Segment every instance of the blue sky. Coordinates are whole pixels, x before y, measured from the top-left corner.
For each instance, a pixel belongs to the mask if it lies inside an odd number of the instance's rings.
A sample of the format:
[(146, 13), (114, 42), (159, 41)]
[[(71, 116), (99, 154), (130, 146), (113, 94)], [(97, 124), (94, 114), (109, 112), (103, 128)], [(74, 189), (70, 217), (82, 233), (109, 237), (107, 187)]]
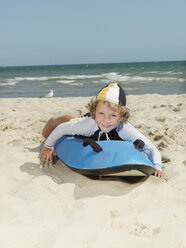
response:
[(159, 61), (182, 60), (186, 60), (186, 0), (49, 0), (0, 0), (0, 66), (35, 65), (66, 64), (96, 63), (123, 62)]

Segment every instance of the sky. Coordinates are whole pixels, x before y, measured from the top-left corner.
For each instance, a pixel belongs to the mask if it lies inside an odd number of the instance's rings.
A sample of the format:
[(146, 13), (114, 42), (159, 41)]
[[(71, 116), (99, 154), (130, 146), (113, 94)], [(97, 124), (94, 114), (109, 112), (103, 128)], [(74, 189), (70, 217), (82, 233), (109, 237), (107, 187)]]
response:
[(0, 66), (48, 65), (63, 64), (113, 63), (122, 62), (166, 61), (182, 60), (186, 60), (186, 0), (0, 0)]

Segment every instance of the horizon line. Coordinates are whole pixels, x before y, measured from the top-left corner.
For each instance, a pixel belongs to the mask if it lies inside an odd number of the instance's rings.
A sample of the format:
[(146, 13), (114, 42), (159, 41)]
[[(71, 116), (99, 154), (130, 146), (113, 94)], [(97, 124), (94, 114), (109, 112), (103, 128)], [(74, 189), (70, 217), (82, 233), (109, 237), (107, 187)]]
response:
[(33, 65), (15, 65), (1, 66), (0, 64), (0, 68), (15, 67), (36, 67), (41, 66), (39, 67), (50, 66), (68, 66), (85, 65), (95, 65), (112, 64), (124, 64), (145, 63), (152, 63), (169, 62), (182, 62), (186, 61), (186, 60), (156, 60), (158, 61), (154, 60), (156, 61), (144, 61), (128, 62), (99, 62), (91, 63), (93, 62), (89, 63), (74, 63), (70, 64), (72, 63), (62, 64), (41, 64), (35, 65), (37, 64)]

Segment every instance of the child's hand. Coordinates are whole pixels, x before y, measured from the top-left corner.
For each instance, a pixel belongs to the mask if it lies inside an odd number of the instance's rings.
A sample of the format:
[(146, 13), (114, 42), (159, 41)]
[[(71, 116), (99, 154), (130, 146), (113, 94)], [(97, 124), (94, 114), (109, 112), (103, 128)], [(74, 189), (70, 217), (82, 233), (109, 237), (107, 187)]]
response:
[(52, 164), (53, 160), (52, 162), (52, 157), (54, 150), (54, 148), (50, 149), (46, 147), (43, 147), (43, 148), (39, 157), (42, 165), (45, 166), (50, 166), (48, 165)]
[(155, 170), (154, 176), (159, 177), (163, 179), (167, 178), (166, 177), (165, 174), (161, 171), (159, 170)]

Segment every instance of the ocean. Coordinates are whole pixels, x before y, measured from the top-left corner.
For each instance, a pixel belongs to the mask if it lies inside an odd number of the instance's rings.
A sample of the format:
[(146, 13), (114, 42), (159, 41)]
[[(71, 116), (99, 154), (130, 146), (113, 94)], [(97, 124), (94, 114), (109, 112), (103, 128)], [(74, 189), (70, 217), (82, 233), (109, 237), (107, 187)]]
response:
[(54, 97), (67, 97), (90, 96), (96, 95), (99, 90), (107, 84), (115, 82), (119, 83), (123, 88), (127, 95), (156, 94), (166, 95), (169, 94), (181, 94), (186, 93), (186, 61), (175, 61), (171, 62), (156, 62), (122, 63), (94, 64), (70, 65), (29, 66), (13, 67), (0, 67), (0, 98), (31, 97), (37, 97), (45, 95), (52, 89), (54, 93)]

